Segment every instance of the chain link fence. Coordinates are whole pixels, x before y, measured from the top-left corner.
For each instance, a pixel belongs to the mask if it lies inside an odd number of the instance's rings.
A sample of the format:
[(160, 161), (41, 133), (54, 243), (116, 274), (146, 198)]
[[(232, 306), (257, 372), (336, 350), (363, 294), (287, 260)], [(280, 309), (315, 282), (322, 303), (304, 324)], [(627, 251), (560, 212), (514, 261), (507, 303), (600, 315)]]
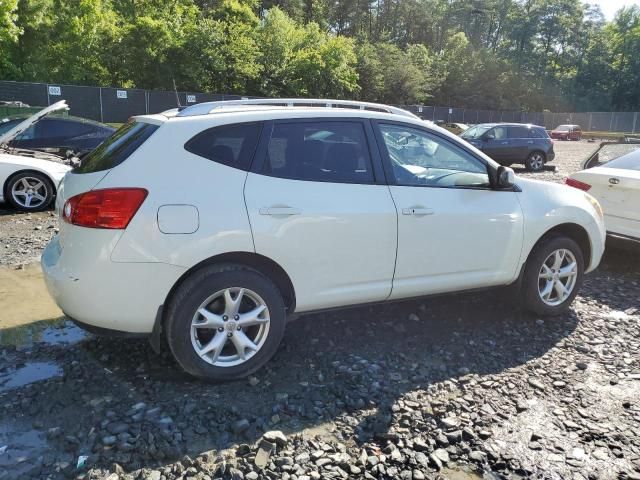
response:
[[(157, 113), (176, 107), (178, 103), (183, 106), (210, 101), (230, 100), (255, 97), (195, 92), (108, 88), (53, 84), (6, 81), (0, 81), (0, 101), (20, 101), (33, 106), (46, 106), (64, 98), (68, 102), (71, 114), (108, 123), (122, 123), (134, 115)], [(413, 105), (398, 105), (427, 120), (471, 124), (497, 122), (529, 123), (543, 126), (547, 129), (552, 129), (562, 124), (579, 124), (585, 132), (607, 132), (640, 133), (640, 121), (638, 112), (600, 112), (566, 113), (481, 110), (435, 106)]]

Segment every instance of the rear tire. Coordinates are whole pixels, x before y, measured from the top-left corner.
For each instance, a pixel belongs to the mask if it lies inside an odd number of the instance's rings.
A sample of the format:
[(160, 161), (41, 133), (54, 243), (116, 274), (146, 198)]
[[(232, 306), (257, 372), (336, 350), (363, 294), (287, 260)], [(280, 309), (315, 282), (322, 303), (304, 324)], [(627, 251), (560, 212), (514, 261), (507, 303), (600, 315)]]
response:
[(166, 335), (170, 349), (180, 366), (191, 375), (205, 380), (224, 381), (246, 377), (260, 368), (275, 354), (284, 334), (286, 319), (285, 305), (280, 292), (273, 282), (257, 271), (240, 265), (229, 264), (209, 266), (195, 272), (179, 286), (170, 302), (166, 319)]
[(541, 240), (531, 253), (525, 266), (522, 293), (525, 308), (539, 315), (548, 316), (558, 315), (564, 312), (574, 300), (582, 284), (584, 271), (584, 263), (583, 254), (577, 243), (568, 237), (553, 235)]
[(10, 179), (5, 186), (4, 197), (15, 210), (26, 212), (35, 212), (47, 209), (51, 204), (55, 194), (53, 184), (46, 175), (38, 172), (21, 172)]
[(546, 162), (546, 157), (544, 153), (540, 151), (532, 151), (529, 155), (525, 161), (525, 166), (528, 171), (534, 172), (538, 172), (543, 170)]

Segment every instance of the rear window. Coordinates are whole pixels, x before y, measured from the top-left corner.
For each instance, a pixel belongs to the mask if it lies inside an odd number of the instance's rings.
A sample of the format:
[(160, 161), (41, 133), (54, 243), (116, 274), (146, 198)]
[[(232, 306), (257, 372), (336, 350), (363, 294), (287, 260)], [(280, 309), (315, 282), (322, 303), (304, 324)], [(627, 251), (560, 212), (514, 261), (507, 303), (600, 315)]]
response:
[(189, 152), (219, 163), (246, 171), (250, 166), (260, 135), (262, 123), (243, 123), (214, 127), (200, 133), (187, 142), (184, 147)]
[(90, 173), (110, 169), (122, 163), (154, 133), (159, 127), (156, 125), (140, 122), (131, 121), (125, 124), (96, 148), (82, 159), (80, 166), (75, 169), (73, 173)]

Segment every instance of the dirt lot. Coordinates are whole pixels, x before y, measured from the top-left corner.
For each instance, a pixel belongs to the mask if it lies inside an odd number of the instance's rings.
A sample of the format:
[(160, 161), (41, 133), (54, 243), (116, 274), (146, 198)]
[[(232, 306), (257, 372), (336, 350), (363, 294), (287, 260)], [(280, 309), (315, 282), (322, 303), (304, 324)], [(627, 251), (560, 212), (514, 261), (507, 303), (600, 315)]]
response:
[[(598, 271), (589, 276), (571, 311), (562, 317), (544, 320), (521, 313), (505, 297), (504, 291), (360, 308), (306, 316), (290, 324), (281, 349), (269, 365), (248, 380), (215, 386), (186, 378), (167, 354), (157, 356), (144, 340), (103, 339), (87, 335), (62, 319), (9, 327), (44, 318), (26, 306), (24, 318), (1, 324), (0, 336), (0, 478), (29, 478), (256, 479), (260, 478), (302, 480), (326, 478), (411, 479), (541, 478), (548, 479), (640, 479), (640, 254), (609, 251)], [(29, 274), (32, 269), (12, 270), (33, 260), (56, 229), (56, 219), (47, 213), (30, 216), (0, 214), (0, 261), (16, 275)], [(596, 147), (591, 143), (556, 143), (558, 171), (538, 174), (534, 177), (561, 182)]]

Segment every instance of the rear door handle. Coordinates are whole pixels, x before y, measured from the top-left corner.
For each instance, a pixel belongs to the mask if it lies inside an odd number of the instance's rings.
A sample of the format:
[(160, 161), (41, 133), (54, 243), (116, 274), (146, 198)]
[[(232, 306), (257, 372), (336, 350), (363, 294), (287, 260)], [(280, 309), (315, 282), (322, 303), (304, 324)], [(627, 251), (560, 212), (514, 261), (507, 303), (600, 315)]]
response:
[(434, 214), (434, 210), (433, 209), (417, 206), (413, 206), (415, 207), (403, 208), (402, 210), (402, 214), (405, 215), (421, 216)]
[(527, 140), (527, 144), (532, 144), (535, 142), (531, 140), (529, 140), (528, 142)]
[(502, 144), (500, 145), (508, 145), (508, 141), (504, 141), (500, 143)]
[(297, 215), (302, 214), (300, 210), (292, 207), (284, 206), (275, 206), (273, 207), (264, 207), (259, 209), (260, 215), (281, 216), (286, 216)]

